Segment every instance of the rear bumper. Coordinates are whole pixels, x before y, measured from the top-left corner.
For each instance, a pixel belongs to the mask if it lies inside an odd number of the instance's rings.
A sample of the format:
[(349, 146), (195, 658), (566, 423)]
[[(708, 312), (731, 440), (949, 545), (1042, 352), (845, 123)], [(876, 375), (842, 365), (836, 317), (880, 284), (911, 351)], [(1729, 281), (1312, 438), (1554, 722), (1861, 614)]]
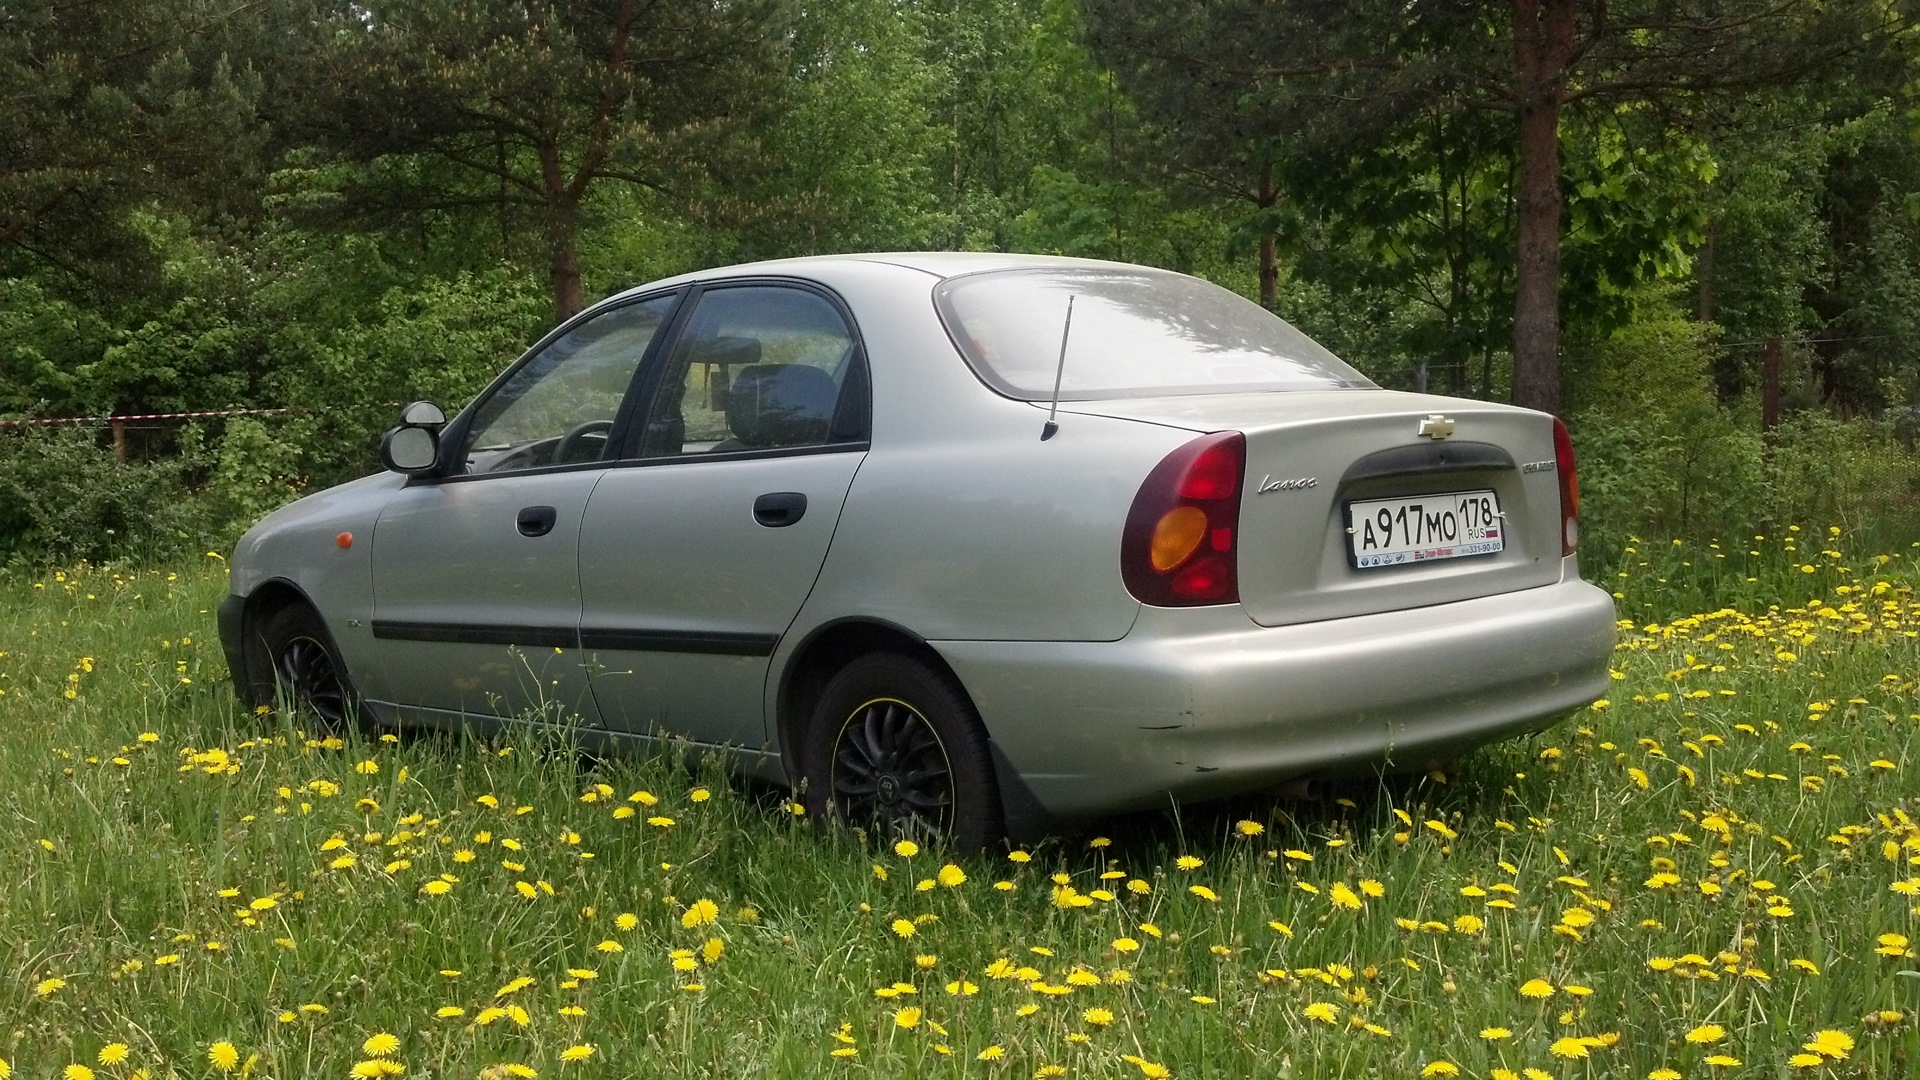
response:
[(1420, 768), (1474, 746), (1544, 727), (1604, 694), (1615, 637), (1614, 610), (1609, 594), (1573, 576), (1554, 585), (1410, 610), (1274, 628), (1256, 626), (1239, 608), (1145, 609), (1129, 636), (1113, 643), (931, 641), (966, 686), (995, 742), (1047, 812), (1069, 818), (1256, 790), (1302, 776)]

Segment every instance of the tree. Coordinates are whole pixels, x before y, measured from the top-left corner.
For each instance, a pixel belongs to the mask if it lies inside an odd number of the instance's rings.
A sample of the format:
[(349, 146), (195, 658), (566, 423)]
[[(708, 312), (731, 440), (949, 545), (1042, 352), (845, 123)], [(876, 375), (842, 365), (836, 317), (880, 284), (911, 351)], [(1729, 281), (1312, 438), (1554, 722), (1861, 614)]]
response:
[[(1417, 0), (1410, 4), (1332, 4), (1319, 0), (1217, 0), (1170, 12), (1138, 0), (1089, 0), (1096, 21), (1091, 40), (1131, 89), (1142, 110), (1173, 134), (1165, 145), (1184, 170), (1260, 177), (1239, 187), (1263, 214), (1273, 215), (1279, 191), (1268, 179), (1267, 162), (1291, 159), (1318, 169), (1347, 149), (1386, 141), (1413, 116), (1464, 111), (1510, 116), (1514, 162), (1513, 401), (1549, 411), (1557, 408), (1563, 248), (1568, 224), (1562, 149), (1566, 116), (1597, 120), (1626, 107), (1646, 108), (1663, 120), (1656, 130), (1679, 130), (1733, 97), (1828, 76), (1888, 45), (1904, 22), (1896, 6), (1873, 0), (1513, 0)], [(1269, 274), (1265, 252), (1271, 217), (1261, 220), (1263, 279)]]
[(1430, 40), (1447, 42), (1445, 78), (1476, 93), (1471, 104), (1514, 116), (1519, 168), (1515, 262), (1513, 401), (1550, 412), (1559, 407), (1561, 252), (1565, 225), (1560, 152), (1562, 116), (1572, 108), (1612, 108), (1623, 102), (1645, 103), (1668, 114), (1701, 113), (1734, 96), (1826, 77), (1886, 41), (1904, 24), (1895, 6), (1871, 0), (1818, 3), (1805, 0), (1512, 0), (1500, 14), (1491, 6), (1434, 0), (1416, 5), (1411, 14), (1434, 27)]
[(123, 283), (143, 266), (144, 243), (127, 214), (147, 201), (191, 191), (203, 208), (216, 212), (228, 196), (244, 201), (266, 134), (253, 109), (260, 83), (243, 60), (235, 64), (225, 53), (235, 13), (194, 0), (164, 5), (146, 0), (106, 3), (83, 0), (10, 0), (0, 10), (0, 155), (0, 273), (19, 274), (51, 269), (82, 285), (102, 276)]
[(368, 222), (476, 208), (490, 209), (515, 224), (530, 216), (538, 226), (556, 317), (564, 319), (582, 308), (579, 239), (589, 195), (598, 183), (626, 184), (680, 196), (705, 179), (751, 165), (736, 138), (778, 98), (782, 33), (778, 0), (719, 0), (693, 5), (664, 0), (525, 1), (374, 0), (340, 4), (330, 14), (328, 37), (314, 58), (311, 106), (301, 118), (310, 134), (361, 169), (345, 177), (333, 207), (340, 216)]
[(1153, 0), (1087, 0), (1087, 42), (1110, 67), (1153, 129), (1160, 160), (1190, 201), (1243, 203), (1240, 228), (1258, 247), (1259, 302), (1273, 309), (1279, 280), (1278, 239), (1287, 214), (1281, 182), (1283, 157), (1308, 153), (1323, 142), (1348, 139), (1356, 103), (1375, 118), (1362, 126), (1378, 127), (1400, 101), (1360, 94), (1354, 86), (1375, 77), (1374, 68), (1388, 60), (1361, 47), (1368, 29), (1383, 26), (1382, 4), (1367, 2), (1224, 0), (1173, 6)]

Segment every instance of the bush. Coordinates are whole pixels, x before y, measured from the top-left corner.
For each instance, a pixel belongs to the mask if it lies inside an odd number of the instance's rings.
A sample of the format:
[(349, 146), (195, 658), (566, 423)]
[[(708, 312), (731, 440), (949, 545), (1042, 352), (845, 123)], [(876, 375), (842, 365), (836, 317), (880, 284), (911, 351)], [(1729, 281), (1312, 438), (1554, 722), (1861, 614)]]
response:
[(190, 456), (118, 465), (95, 429), (32, 430), (0, 437), (0, 557), (12, 562), (52, 559), (97, 562), (167, 558), (198, 546), (207, 533), (204, 506), (197, 500), (185, 497), (185, 477), (194, 462)]

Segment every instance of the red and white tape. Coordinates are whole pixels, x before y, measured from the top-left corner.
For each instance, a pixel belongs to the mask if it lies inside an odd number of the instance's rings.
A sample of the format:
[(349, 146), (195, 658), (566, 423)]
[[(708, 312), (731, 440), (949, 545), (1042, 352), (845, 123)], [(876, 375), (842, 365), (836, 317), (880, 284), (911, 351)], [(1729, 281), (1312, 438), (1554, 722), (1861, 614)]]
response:
[(87, 417), (55, 418), (0, 419), (0, 427), (12, 427), (69, 424), (107, 424), (131, 421), (170, 420), (284, 413), (292, 410), (285, 408), (251, 408), (208, 411), (138, 414)]

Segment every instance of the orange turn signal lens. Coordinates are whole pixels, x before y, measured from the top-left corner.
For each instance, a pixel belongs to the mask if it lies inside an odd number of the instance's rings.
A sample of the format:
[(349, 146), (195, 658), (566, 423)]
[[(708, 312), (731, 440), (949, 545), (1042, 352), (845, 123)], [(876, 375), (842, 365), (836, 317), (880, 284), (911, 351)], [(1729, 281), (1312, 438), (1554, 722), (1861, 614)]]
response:
[(1179, 506), (1168, 511), (1159, 518), (1153, 530), (1150, 545), (1151, 564), (1157, 572), (1167, 572), (1182, 564), (1199, 548), (1208, 531), (1209, 523), (1205, 512), (1193, 506)]

